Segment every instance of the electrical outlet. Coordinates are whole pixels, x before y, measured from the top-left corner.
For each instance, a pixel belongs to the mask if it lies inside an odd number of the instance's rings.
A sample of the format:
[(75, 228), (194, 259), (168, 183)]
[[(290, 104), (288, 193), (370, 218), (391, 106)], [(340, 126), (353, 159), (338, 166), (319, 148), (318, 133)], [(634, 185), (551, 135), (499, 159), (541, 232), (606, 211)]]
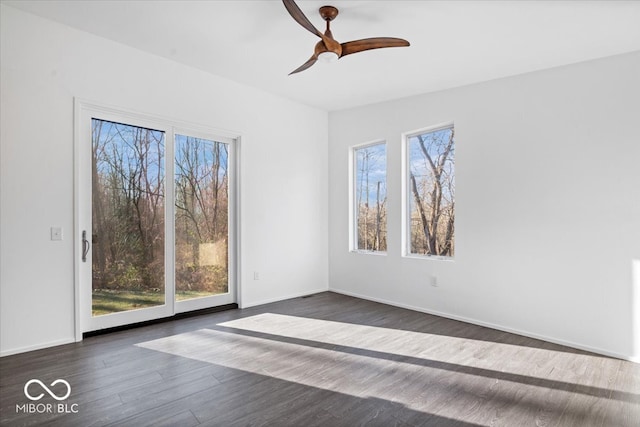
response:
[(439, 287), (438, 279), (437, 276), (433, 275), (435, 276), (430, 276), (430, 285), (433, 287)]
[(62, 229), (61, 227), (51, 227), (50, 230), (50, 239), (53, 241), (59, 241), (63, 240), (63, 236)]
[(259, 280), (259, 272), (255, 271), (254, 272), (254, 280)]

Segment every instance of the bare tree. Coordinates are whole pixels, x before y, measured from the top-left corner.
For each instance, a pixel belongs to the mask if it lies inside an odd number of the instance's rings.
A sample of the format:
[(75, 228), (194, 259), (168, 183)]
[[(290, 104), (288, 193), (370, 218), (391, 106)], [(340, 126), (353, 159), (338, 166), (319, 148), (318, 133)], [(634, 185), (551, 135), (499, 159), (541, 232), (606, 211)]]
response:
[(164, 138), (162, 132), (99, 120), (93, 120), (92, 186), (93, 214), (94, 287), (138, 289), (156, 289), (164, 287)]
[[(226, 144), (197, 138), (179, 136), (176, 142), (176, 239), (177, 250), (176, 273), (176, 285), (178, 290), (192, 290), (217, 292), (225, 290), (228, 285), (228, 261), (226, 254), (228, 239), (228, 148)], [(201, 252), (203, 245), (217, 253), (219, 259), (222, 251), (223, 260), (217, 259), (214, 264), (209, 258), (203, 263), (203, 256)]]
[[(414, 136), (418, 151), (411, 154), (421, 158), (423, 166), (417, 167), (421, 162), (412, 162), (412, 168), (410, 172), (411, 189), (415, 206), (412, 216), (417, 215), (420, 225), (420, 236), (412, 231), (412, 252), (435, 255), (452, 256), (454, 249), (453, 243), (454, 237), (454, 190), (453, 160), (454, 150), (454, 133), (453, 128)], [(415, 178), (419, 175), (420, 179)]]
[[(357, 198), (356, 204), (357, 248), (364, 250), (386, 251), (386, 148), (383, 143), (356, 150), (356, 158), (357, 174), (356, 178)], [(375, 207), (372, 207), (371, 202), (375, 197)]]

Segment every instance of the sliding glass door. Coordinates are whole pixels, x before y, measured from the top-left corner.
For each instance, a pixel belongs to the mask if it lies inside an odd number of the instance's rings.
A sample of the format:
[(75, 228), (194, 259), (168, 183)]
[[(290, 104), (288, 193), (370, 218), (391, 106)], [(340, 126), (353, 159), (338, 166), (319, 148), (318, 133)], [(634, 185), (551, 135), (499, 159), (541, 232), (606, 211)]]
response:
[(76, 140), (77, 226), (79, 263), (76, 270), (81, 331), (85, 332), (165, 317), (182, 312), (235, 302), (234, 211), (234, 166), (235, 140), (223, 136), (180, 129), (162, 122), (125, 114), (92, 108), (80, 103), (77, 115), (78, 123)]

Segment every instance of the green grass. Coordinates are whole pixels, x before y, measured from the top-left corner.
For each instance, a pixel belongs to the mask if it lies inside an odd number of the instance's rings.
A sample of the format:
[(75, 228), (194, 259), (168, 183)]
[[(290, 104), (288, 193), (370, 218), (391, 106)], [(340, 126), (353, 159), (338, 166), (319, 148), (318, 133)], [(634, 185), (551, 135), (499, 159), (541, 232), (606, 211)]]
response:
[(176, 300), (180, 301), (189, 299), (198, 298), (202, 297), (215, 295), (217, 293), (214, 293), (206, 291), (182, 291), (176, 290)]
[[(138, 291), (95, 290), (92, 295), (92, 315), (97, 316), (119, 312), (156, 306), (164, 304), (164, 293), (160, 292)], [(176, 295), (178, 301), (212, 295), (210, 292), (183, 291), (178, 291)]]

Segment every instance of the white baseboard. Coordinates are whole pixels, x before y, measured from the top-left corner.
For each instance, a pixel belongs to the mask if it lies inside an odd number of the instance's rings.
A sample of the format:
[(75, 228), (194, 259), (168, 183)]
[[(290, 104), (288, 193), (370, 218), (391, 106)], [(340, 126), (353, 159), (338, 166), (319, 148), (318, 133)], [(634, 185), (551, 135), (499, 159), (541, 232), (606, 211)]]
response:
[(30, 346), (22, 347), (1, 351), (0, 352), (0, 357), (3, 357), (26, 352), (33, 351), (56, 346), (68, 344), (76, 342), (74, 338), (66, 339), (48, 342)]
[(330, 287), (329, 291), (366, 300), (407, 309), (472, 324), (498, 330), (544, 341), (577, 349), (633, 362), (640, 363), (640, 356), (636, 357), (622, 354), (565, 340), (520, 330), (471, 318), (434, 310), (432, 310), (388, 300), (379, 298), (372, 297), (336, 288)]
[(329, 288), (320, 288), (322, 289), (311, 290), (299, 293), (296, 293), (278, 297), (258, 301), (245, 304), (244, 303), (239, 307), (243, 309), (271, 303), (277, 302), (289, 299), (297, 298), (301, 297), (329, 291)]

